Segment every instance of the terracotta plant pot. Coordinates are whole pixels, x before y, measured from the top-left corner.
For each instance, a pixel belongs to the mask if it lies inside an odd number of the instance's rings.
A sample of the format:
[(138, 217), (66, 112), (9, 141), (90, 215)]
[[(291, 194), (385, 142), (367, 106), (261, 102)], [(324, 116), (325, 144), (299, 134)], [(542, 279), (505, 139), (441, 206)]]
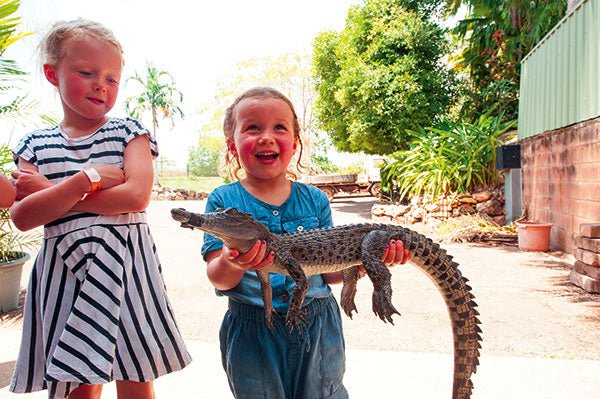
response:
[(527, 251), (539, 251), (544, 252), (549, 250), (550, 242), (550, 235), (552, 226), (552, 223), (534, 222), (518, 222), (517, 224), (518, 246), (520, 250)]

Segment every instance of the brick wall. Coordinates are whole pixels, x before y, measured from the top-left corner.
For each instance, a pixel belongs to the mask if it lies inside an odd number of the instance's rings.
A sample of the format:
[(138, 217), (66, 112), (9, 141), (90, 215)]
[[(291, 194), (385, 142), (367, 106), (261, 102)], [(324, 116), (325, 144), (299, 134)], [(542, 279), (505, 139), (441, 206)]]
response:
[(551, 248), (574, 253), (576, 248), (574, 238), (582, 223), (600, 223), (600, 118), (595, 118), (569, 127), (557, 129), (521, 140), (521, 159), (523, 187), (523, 206), (527, 209), (529, 220), (553, 223), (551, 238)]

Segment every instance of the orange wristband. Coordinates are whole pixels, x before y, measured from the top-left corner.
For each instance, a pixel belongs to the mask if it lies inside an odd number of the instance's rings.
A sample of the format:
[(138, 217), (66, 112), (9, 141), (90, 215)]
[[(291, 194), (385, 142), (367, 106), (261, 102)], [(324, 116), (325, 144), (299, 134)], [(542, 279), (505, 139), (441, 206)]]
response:
[(94, 168), (90, 167), (83, 170), (82, 171), (86, 176), (90, 182), (91, 190), (87, 192), (93, 192), (102, 188), (101, 176), (100, 175)]

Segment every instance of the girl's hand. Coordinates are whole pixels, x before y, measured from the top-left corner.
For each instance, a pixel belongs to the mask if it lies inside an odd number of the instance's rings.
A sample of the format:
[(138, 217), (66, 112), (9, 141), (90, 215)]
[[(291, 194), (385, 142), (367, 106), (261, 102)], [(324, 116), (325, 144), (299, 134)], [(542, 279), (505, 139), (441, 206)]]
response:
[[(405, 264), (410, 258), (410, 254), (408, 250), (404, 248), (402, 240), (390, 240), (390, 241), (384, 252), (382, 259), (383, 263), (388, 267), (392, 267), (398, 264)], [(363, 265), (360, 265), (359, 270), (359, 277), (363, 277), (367, 274), (365, 269)]]
[(101, 175), (102, 189), (107, 189), (121, 184), (125, 182), (125, 175), (123, 169), (113, 165), (96, 164), (92, 167)]
[(395, 240), (391, 239), (389, 243), (384, 252), (382, 259), (383, 263), (388, 267), (392, 267), (398, 264), (405, 264), (409, 260), (410, 256), (408, 249), (405, 249), (401, 240)]
[(17, 193), (16, 200), (21, 200), (29, 195), (52, 186), (54, 185), (45, 176), (38, 172), (33, 170), (23, 169), (25, 170), (16, 170), (11, 173), (12, 178), (15, 179), (15, 188)]
[(221, 256), (232, 266), (238, 269), (245, 270), (255, 270), (260, 269), (272, 263), (275, 255), (272, 250), (267, 257), (265, 257), (267, 246), (264, 241), (257, 240), (257, 241), (247, 252), (242, 254), (238, 250), (229, 248), (223, 245)]

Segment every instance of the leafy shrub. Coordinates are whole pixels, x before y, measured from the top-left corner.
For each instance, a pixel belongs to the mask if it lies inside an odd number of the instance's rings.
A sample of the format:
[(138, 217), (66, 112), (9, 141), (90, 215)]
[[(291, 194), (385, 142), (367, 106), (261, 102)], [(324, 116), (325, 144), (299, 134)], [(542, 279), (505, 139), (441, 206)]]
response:
[(394, 153), (391, 162), (383, 168), (382, 177), (383, 188), (395, 185), (398, 189), (401, 197), (422, 195), (429, 198), (433, 198), (454, 193), (464, 193), (499, 184), (500, 175), (495, 168), (495, 149), (511, 136), (506, 133), (516, 126), (517, 120), (502, 122), (503, 114), (491, 116), (497, 107), (492, 107), (473, 123), (444, 121), (436, 127), (425, 128), (417, 132), (407, 131), (412, 138), (408, 149)]

